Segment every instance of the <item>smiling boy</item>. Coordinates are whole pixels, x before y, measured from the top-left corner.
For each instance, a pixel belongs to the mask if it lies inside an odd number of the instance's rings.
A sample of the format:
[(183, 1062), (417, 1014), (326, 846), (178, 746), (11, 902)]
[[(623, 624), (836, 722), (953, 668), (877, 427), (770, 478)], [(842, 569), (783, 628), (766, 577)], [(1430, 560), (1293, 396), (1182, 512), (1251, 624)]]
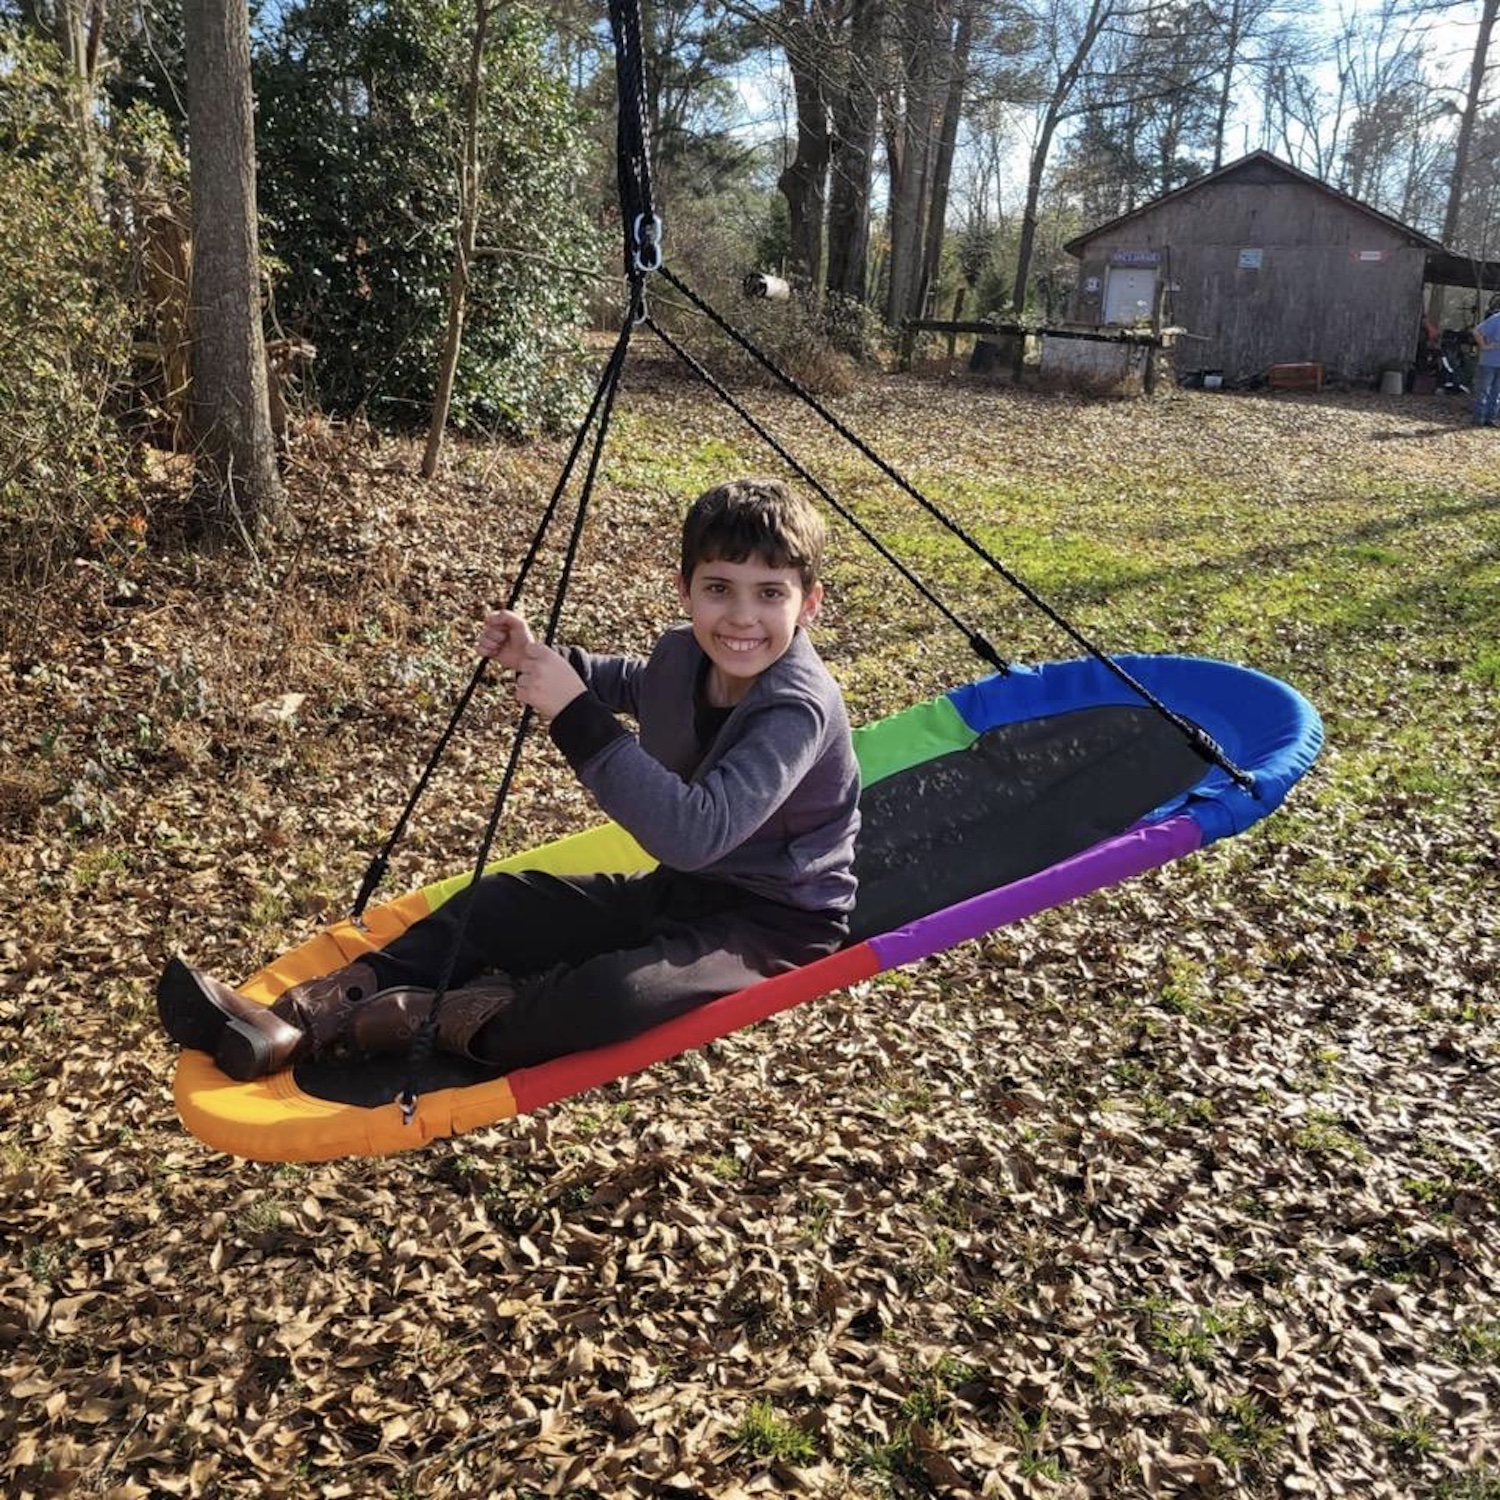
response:
[(405, 1050), (425, 1019), (445, 964), (458, 942), (450, 988), (439, 1011), (438, 1047), (504, 1071), (627, 1038), (714, 999), (833, 952), (844, 943), (855, 896), (854, 846), (858, 825), (859, 775), (841, 694), (805, 633), (822, 603), (823, 520), (807, 501), (775, 480), (743, 478), (700, 495), (684, 521), (678, 587), (688, 622), (666, 631), (648, 659), (556, 650), (535, 641), (523, 617), (509, 610), (491, 613), (480, 631), (479, 650), (515, 674), (516, 697), (548, 721), (552, 738), (594, 800), (660, 863), (647, 874), (561, 877), (539, 872), (489, 875), (385, 947), (338, 972), (289, 991), (267, 1010), (203, 974), (158, 996), (162, 1020), (178, 1043), (211, 1051), (231, 1078), (254, 1078), (334, 1047), (374, 1053)]

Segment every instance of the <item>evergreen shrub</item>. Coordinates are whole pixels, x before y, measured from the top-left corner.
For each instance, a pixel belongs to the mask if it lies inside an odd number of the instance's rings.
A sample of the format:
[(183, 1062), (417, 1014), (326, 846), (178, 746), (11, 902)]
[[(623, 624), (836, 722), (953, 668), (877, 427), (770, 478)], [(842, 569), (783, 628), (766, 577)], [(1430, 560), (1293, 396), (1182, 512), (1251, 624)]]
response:
[[(443, 338), (459, 208), (459, 184), (473, 8), (440, 0), (389, 0), (370, 7), (347, 0), (304, 0), (285, 9), (257, 53), (259, 189), (266, 249), (277, 259), (276, 321), (317, 347), (308, 385), (325, 411), (364, 414), (380, 425), (420, 425), (428, 416)], [(471, 269), (464, 338), (451, 413), (455, 425), (521, 436), (571, 420), (578, 394), (575, 340), (588, 280), (565, 268), (599, 266), (597, 237), (580, 200), (584, 138), (569, 89), (544, 61), (542, 25), (520, 7), (503, 9), (491, 19), (481, 129), (482, 208), (478, 244), (506, 252), (478, 259)]]
[(92, 531), (96, 543), (138, 532), (128, 477), (128, 453), (112, 410), (128, 374), (132, 328), (127, 250), (102, 213), (97, 160), (79, 128), (77, 112), (54, 45), (0, 26), (0, 287), (0, 589), (0, 637), (26, 614), (25, 600)]

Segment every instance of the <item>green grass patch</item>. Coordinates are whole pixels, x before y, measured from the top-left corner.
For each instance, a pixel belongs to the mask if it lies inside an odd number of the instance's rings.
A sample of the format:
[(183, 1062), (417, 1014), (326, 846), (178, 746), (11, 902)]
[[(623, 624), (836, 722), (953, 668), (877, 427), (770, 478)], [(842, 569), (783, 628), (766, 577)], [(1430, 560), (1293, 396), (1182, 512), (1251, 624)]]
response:
[(252, 1239), (275, 1232), (281, 1228), (286, 1204), (275, 1196), (265, 1196), (254, 1200), (236, 1214), (233, 1222), (236, 1229), (242, 1236)]
[(1349, 549), (1349, 557), (1355, 564), (1368, 564), (1384, 567), (1392, 567), (1400, 565), (1403, 559), (1401, 554), (1387, 547), (1372, 543), (1356, 544)]
[[(663, 443), (656, 423), (621, 408), (612, 422), (609, 449), (608, 468), (628, 471), (633, 486), (656, 486), (679, 498), (684, 509), (700, 493), (736, 475), (766, 467), (757, 445), (749, 449), (712, 434), (681, 434), (681, 442)], [(746, 430), (747, 442), (755, 443)]]
[(1467, 1325), (1458, 1330), (1444, 1351), (1466, 1367), (1500, 1367), (1500, 1320), (1484, 1320)]
[(1433, 1491), (1433, 1500), (1500, 1500), (1500, 1467), (1485, 1462), (1466, 1473), (1448, 1476), (1439, 1482)]
[(1346, 1157), (1356, 1161), (1366, 1159), (1368, 1154), (1364, 1147), (1345, 1129), (1338, 1116), (1324, 1111), (1312, 1111), (1307, 1117), (1305, 1123), (1294, 1132), (1291, 1143), (1300, 1151), (1326, 1157)]
[(771, 1402), (764, 1400), (753, 1401), (734, 1432), (735, 1440), (748, 1452), (758, 1457), (795, 1464), (812, 1462), (817, 1456), (816, 1444), (808, 1433), (778, 1414)]
[(1246, 1337), (1262, 1324), (1262, 1315), (1246, 1304), (1201, 1308), (1181, 1306), (1166, 1298), (1144, 1299), (1137, 1307), (1147, 1318), (1147, 1342), (1182, 1366), (1193, 1366), (1210, 1373)]
[(81, 892), (89, 891), (105, 880), (108, 876), (125, 874), (129, 868), (129, 861), (124, 851), (114, 846), (99, 844), (90, 844), (82, 849), (73, 857), (71, 865), (72, 877), (75, 888)]
[(1383, 1430), (1382, 1434), (1394, 1459), (1400, 1464), (1415, 1464), (1442, 1451), (1441, 1432), (1445, 1424), (1435, 1413), (1424, 1408), (1413, 1408)]
[(1088, 1372), (1096, 1392), (1104, 1400), (1130, 1395), (1135, 1389), (1133, 1382), (1119, 1374), (1119, 1351), (1113, 1343), (1106, 1343), (1095, 1350)]
[(1471, 681), (1485, 688), (1500, 690), (1500, 646), (1492, 645), (1479, 645), (1472, 659), (1464, 667), (1464, 675)]
[(1257, 1472), (1284, 1442), (1284, 1430), (1255, 1398), (1246, 1395), (1232, 1398), (1208, 1432), (1206, 1440), (1211, 1453), (1237, 1471)]

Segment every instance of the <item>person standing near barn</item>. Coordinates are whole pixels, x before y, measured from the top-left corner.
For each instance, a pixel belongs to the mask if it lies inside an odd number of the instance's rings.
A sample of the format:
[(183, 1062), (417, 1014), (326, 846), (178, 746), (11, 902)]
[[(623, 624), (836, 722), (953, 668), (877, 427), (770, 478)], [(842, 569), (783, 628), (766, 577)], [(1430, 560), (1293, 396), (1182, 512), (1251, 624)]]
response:
[(1488, 306), (1487, 315), (1472, 331), (1479, 351), (1474, 380), (1473, 424), (1494, 428), (1500, 409), (1500, 298), (1493, 298)]

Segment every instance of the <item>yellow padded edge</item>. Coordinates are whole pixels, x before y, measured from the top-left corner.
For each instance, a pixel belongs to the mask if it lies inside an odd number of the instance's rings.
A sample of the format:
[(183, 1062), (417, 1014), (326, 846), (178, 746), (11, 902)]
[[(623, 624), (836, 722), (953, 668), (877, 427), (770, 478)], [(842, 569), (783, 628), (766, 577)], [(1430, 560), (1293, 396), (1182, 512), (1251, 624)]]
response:
[[(469, 883), (469, 873), (437, 882), (368, 910), (363, 931), (346, 918), (329, 926), (305, 943), (272, 961), (238, 987), (247, 996), (268, 1005), (291, 986), (333, 971), (366, 952), (386, 945)], [(633, 837), (618, 825), (611, 822), (496, 861), (486, 867), (487, 874), (508, 870), (536, 870), (559, 875), (645, 871), (655, 864)]]

